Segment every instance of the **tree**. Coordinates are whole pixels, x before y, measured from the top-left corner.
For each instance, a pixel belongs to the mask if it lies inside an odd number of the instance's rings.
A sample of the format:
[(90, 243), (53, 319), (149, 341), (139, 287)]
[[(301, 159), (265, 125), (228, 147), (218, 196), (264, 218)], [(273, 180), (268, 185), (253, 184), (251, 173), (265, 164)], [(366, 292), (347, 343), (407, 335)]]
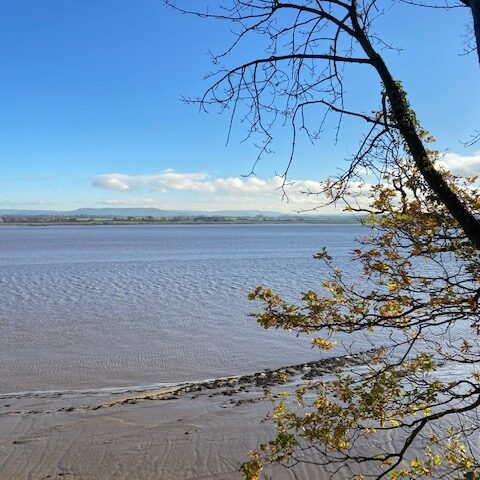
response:
[[(376, 478), (438, 478), (456, 473), (467, 474), (466, 478), (480, 478), (474, 474), (478, 466), (478, 450), (466, 448), (468, 438), (480, 429), (476, 411), (480, 404), (479, 346), (480, 316), (478, 309), (480, 276), (478, 252), (458, 231), (457, 222), (430, 189), (419, 173), (408, 161), (398, 161), (397, 168), (384, 175), (384, 184), (374, 187), (368, 217), (364, 222), (375, 230), (353, 254), (363, 267), (363, 288), (334, 267), (326, 251), (316, 256), (331, 267), (331, 277), (324, 282), (324, 293), (305, 292), (301, 306), (288, 304), (269, 289), (257, 288), (250, 297), (264, 302), (264, 311), (256, 316), (265, 328), (277, 327), (314, 335), (313, 344), (324, 351), (333, 347), (332, 337), (341, 333), (352, 335), (363, 331), (384, 333), (384, 348), (377, 352), (367, 372), (339, 374), (334, 382), (315, 383), (301, 387), (297, 393), (298, 408), (289, 408), (285, 400), (275, 407), (278, 437), (262, 448), (263, 459), (293, 463), (311, 460), (303, 453), (314, 446), (317, 454), (321, 453), (322, 463), (343, 471)], [(480, 207), (480, 193), (473, 177), (462, 183), (444, 171), (444, 176), (465, 202), (478, 211)], [(384, 440), (386, 432), (394, 432), (397, 448), (376, 443), (374, 437)], [(414, 441), (425, 447), (425, 457), (409, 456)], [(255, 462), (246, 465), (247, 478), (255, 478), (251, 466), (259, 467), (259, 452), (255, 452)], [(449, 378), (449, 367), (461, 365), (464, 369), (460, 378)], [(369, 454), (365, 453), (364, 445), (370, 445)]]
[[(269, 150), (272, 126), (279, 119), (292, 123), (291, 161), (294, 157), (297, 135), (301, 129), (314, 141), (318, 133), (308, 124), (309, 112), (322, 110), (322, 122), (331, 115), (348, 116), (366, 123), (368, 128), (347, 170), (338, 177), (324, 182), (322, 191), (306, 193), (326, 195), (330, 202), (343, 201), (348, 210), (367, 213), (365, 222), (373, 231), (353, 253), (364, 270), (361, 285), (343, 276), (325, 250), (316, 256), (330, 267), (331, 275), (324, 283), (324, 292), (304, 292), (302, 305), (290, 305), (268, 288), (258, 287), (249, 298), (263, 302), (263, 310), (255, 316), (265, 328), (281, 328), (314, 336), (312, 345), (324, 350), (332, 349), (337, 334), (356, 336), (362, 332), (380, 333), (384, 340), (367, 371), (339, 374), (335, 381), (314, 383), (300, 387), (295, 399), (283, 400), (274, 408), (278, 437), (251, 454), (253, 459), (242, 468), (247, 479), (257, 479), (265, 462), (278, 461), (291, 467), (300, 462), (314, 462), (349, 476), (384, 478), (416, 478), (457, 474), (471, 479), (480, 477), (475, 449), (467, 443), (480, 427), (474, 415), (480, 403), (480, 315), (478, 306), (480, 297), (480, 195), (477, 178), (458, 179), (440, 166), (441, 155), (430, 147), (434, 140), (418, 121), (400, 81), (396, 80), (378, 50), (386, 44), (373, 33), (372, 26), (381, 9), (379, 0), (295, 0), (288, 3), (274, 0), (232, 0), (227, 7), (213, 11), (180, 11), (231, 22), (238, 28), (233, 46), (214, 59), (217, 64), (241, 42), (254, 35), (267, 53), (230, 68), (220, 68), (212, 78), (212, 84), (203, 97), (195, 100), (205, 109), (212, 104), (231, 111), (231, 126), (239, 112), (249, 125), (249, 136), (264, 135), (260, 156)], [(379, 83), (378, 105), (371, 114), (347, 108), (343, 82), (351, 69), (362, 67), (374, 72)], [(368, 205), (355, 198), (353, 186), (369, 187), (364, 171), (376, 176)], [(446, 379), (441, 367), (454, 364), (463, 367), (461, 378)], [(412, 456), (412, 445), (422, 445), (425, 454)], [(466, 3), (477, 20), (476, 0)], [(393, 444), (383, 442), (387, 433), (396, 436)]]
[(471, 9), (473, 22), (474, 26), (475, 37), (477, 48), (477, 52), (479, 61), (480, 63), (480, 0), (461, 0), (463, 4)]

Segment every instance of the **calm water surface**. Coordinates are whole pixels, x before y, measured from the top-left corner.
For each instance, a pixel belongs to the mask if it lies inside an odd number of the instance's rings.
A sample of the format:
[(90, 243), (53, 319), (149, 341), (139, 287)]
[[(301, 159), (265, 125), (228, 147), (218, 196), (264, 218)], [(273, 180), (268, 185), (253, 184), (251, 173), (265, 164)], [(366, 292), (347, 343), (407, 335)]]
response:
[(290, 298), (298, 298), (299, 292), (318, 287), (327, 275), (321, 263), (312, 259), (312, 255), (325, 245), (343, 269), (355, 276), (348, 254), (354, 247), (354, 239), (363, 233), (360, 225), (168, 225), (164, 226), (34, 227), (0, 227), (0, 393), (10, 392), (134, 386), (210, 378), (222, 375), (245, 373), (319, 358), (320, 352), (309, 349), (309, 339), (298, 339), (284, 332), (263, 330), (248, 314), (257, 307), (246, 299), (248, 292), (258, 284), (267, 285)]

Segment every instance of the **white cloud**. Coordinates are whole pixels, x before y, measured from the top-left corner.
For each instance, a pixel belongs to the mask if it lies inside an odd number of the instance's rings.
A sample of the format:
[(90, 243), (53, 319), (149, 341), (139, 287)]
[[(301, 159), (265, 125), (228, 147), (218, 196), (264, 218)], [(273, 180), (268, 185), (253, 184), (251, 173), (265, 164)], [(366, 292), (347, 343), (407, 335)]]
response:
[(118, 173), (107, 174), (98, 176), (93, 180), (93, 185), (99, 188), (125, 193), (148, 191), (159, 195), (137, 196), (123, 196), (104, 200), (104, 204), (112, 206), (134, 206), (182, 209), (200, 209), (209, 210), (232, 209), (251, 209), (292, 211), (296, 209), (311, 208), (319, 204), (319, 199), (302, 195), (300, 191), (317, 189), (321, 186), (318, 182), (310, 181), (291, 182), (285, 187), (288, 195), (287, 202), (282, 189), (283, 179), (277, 176), (267, 179), (255, 177), (230, 177), (212, 178), (203, 172), (180, 173), (173, 170), (167, 170), (162, 172), (148, 175), (129, 175)]
[[(114, 206), (149, 207), (179, 209), (212, 210), (230, 209), (234, 210), (253, 209), (291, 212), (295, 211), (310, 210), (326, 203), (326, 197), (321, 193), (321, 183), (315, 180), (289, 180), (285, 185), (282, 177), (276, 176), (266, 179), (255, 177), (236, 177), (212, 178), (203, 172), (180, 173), (173, 170), (167, 170), (159, 173), (143, 175), (131, 175), (116, 173), (101, 175), (94, 178), (93, 185), (99, 188), (125, 193), (147, 191), (159, 195), (139, 196), (125, 196), (103, 200), (103, 204)], [(370, 185), (352, 184), (351, 198), (355, 197), (358, 204), (366, 204)], [(342, 211), (332, 206), (321, 211), (325, 213)], [(308, 196), (305, 192), (312, 193)]]
[(157, 192), (178, 191), (212, 191), (211, 182), (206, 181), (207, 175), (201, 172), (189, 173), (179, 173), (172, 170), (167, 170), (158, 174), (140, 175), (130, 175), (115, 173), (97, 176), (93, 182), (94, 186), (107, 189), (121, 191), (126, 191), (140, 189), (146, 189)]
[(140, 175), (130, 175), (115, 173), (96, 176), (92, 184), (96, 187), (113, 190), (122, 191), (127, 191), (145, 189), (154, 192), (167, 192), (172, 191), (195, 192), (211, 193), (222, 192), (261, 192), (265, 193), (280, 188), (283, 182), (282, 178), (277, 176), (267, 180), (254, 177), (245, 178), (231, 177), (211, 179), (206, 173), (201, 172), (185, 173), (181, 173), (171, 170), (167, 170), (156, 174)]
[(130, 190), (130, 186), (126, 180), (124, 179), (125, 175), (116, 174), (108, 175), (100, 176), (95, 179), (93, 183), (94, 186), (109, 189), (121, 191), (126, 191)]
[(472, 155), (462, 155), (450, 152), (446, 153), (440, 162), (443, 166), (455, 174), (463, 176), (469, 176), (480, 175), (480, 151)]

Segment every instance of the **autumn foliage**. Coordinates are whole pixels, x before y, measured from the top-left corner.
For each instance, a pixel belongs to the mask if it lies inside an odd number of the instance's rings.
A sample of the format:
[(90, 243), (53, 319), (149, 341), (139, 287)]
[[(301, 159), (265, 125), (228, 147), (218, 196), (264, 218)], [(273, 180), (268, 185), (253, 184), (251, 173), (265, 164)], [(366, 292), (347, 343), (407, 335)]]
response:
[[(313, 382), (300, 387), (295, 395), (276, 403), (274, 413), (278, 433), (277, 437), (254, 453), (254, 462), (244, 465), (245, 479), (256, 478), (263, 464), (274, 461), (289, 465), (308, 460), (306, 445), (315, 446), (313, 459), (320, 457), (325, 465), (344, 465), (345, 470), (362, 478), (367, 473), (375, 478), (439, 478), (444, 475), (455, 475), (459, 478), (479, 478), (475, 448), (468, 448), (470, 438), (475, 439), (480, 426), (475, 414), (480, 402), (480, 311), (478, 307), (480, 292), (480, 263), (478, 254), (443, 204), (430, 190), (408, 158), (385, 174), (384, 181), (371, 189), (370, 206), (363, 209), (367, 214), (363, 222), (371, 230), (351, 253), (362, 268), (362, 278), (353, 279), (343, 275), (325, 250), (315, 256), (329, 267), (330, 277), (323, 282), (323, 290), (304, 292), (301, 305), (288, 304), (268, 288), (257, 288), (249, 298), (261, 301), (264, 308), (256, 316), (259, 323), (267, 328), (283, 328), (298, 334), (313, 334), (312, 346), (325, 351), (334, 347), (337, 337), (354, 336), (367, 332), (382, 339), (378, 350), (371, 363), (362, 371), (344, 371), (331, 381)], [(476, 177), (461, 179), (442, 171), (452, 188), (473, 213), (480, 211), (480, 194)], [(397, 449), (384, 440), (393, 435), (397, 440)], [(359, 447), (369, 445), (371, 451), (367, 454)], [(454, 369), (462, 375), (450, 376)], [(425, 454), (419, 456), (419, 445)]]

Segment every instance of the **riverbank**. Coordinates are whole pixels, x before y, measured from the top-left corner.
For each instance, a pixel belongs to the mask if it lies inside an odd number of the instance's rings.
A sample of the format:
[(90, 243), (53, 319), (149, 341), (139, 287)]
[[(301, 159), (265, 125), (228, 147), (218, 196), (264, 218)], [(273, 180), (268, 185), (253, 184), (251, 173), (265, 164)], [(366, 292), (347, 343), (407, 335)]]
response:
[[(13, 480), (60, 479), (104, 480), (109, 479), (186, 479), (239, 479), (239, 466), (247, 457), (247, 452), (272, 437), (274, 430), (272, 424), (263, 420), (271, 409), (271, 402), (264, 397), (264, 387), (270, 387), (274, 395), (282, 391), (292, 391), (300, 381), (331, 376), (337, 370), (367, 363), (370, 357), (367, 353), (326, 359), (299, 365), (237, 377), (230, 377), (152, 389), (117, 392), (97, 391), (44, 392), (0, 395), (0, 477)], [(270, 474), (280, 480), (293, 478), (290, 471), (281, 467), (274, 467)], [(304, 478), (327, 479), (316, 469), (309, 472), (307, 466), (303, 466)]]
[(104, 218), (92, 219), (88, 218), (64, 219), (63, 218), (51, 220), (45, 219), (31, 219), (29, 218), (12, 220), (7, 218), (2, 219), (0, 216), (0, 227), (6, 227), (10, 226), (19, 227), (25, 226), (30, 227), (73, 226), (118, 226), (159, 225), (301, 225), (305, 224), (324, 225), (353, 225), (361, 223), (359, 219), (353, 218), (343, 218), (321, 219), (297, 217), (285, 218), (258, 218), (241, 217), (237, 218), (221, 217), (207, 217), (181, 218), (177, 219), (173, 218), (161, 218), (149, 220), (135, 219), (116, 219)]

